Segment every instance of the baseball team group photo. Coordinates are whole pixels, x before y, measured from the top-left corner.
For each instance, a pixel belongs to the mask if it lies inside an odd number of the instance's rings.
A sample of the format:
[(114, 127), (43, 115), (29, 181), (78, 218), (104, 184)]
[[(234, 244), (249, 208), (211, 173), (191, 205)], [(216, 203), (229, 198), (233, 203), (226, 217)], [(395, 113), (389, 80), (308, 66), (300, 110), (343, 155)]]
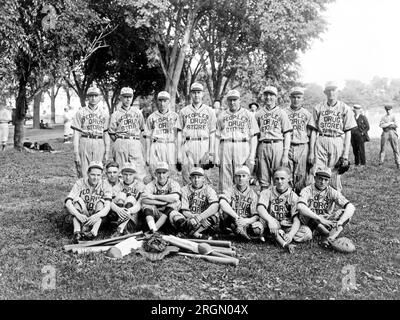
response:
[[(385, 73), (382, 65), (365, 78), (365, 68), (336, 72), (342, 60), (329, 61), (315, 43), (327, 46), (335, 43), (333, 34), (347, 18), (341, 9), (356, 10), (359, 0), (263, 1), (71, 1), (27, 2), (16, 0), (1, 5), (0, 95), (0, 203), (1, 299), (69, 299), (186, 300), (395, 300), (399, 299), (400, 251), (398, 195), (400, 167), (398, 128), (400, 101), (400, 72)], [(379, 7), (382, 15), (390, 13), (389, 7)], [(372, 2), (365, 10), (378, 11)]]

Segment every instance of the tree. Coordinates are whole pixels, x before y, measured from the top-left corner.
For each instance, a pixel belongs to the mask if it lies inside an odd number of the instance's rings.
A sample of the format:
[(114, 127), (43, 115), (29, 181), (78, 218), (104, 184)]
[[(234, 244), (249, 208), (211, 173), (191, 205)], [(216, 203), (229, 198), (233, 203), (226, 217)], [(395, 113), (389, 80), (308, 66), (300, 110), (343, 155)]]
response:
[(13, 74), (16, 80), (18, 88), (16, 102), (16, 109), (14, 139), (14, 147), (19, 150), (23, 150), (22, 143), (24, 132), (23, 124), (27, 109), (27, 101), (35, 96), (44, 86), (43, 79), (46, 74), (50, 74), (56, 70), (66, 70), (70, 64), (69, 53), (88, 46), (87, 35), (93, 25), (99, 25), (99, 20), (93, 12), (89, 10), (85, 1), (67, 1), (57, 0), (49, 1), (49, 5), (43, 5), (41, 1), (35, 0), (13, 0), (2, 2), (0, 6), (1, 11), (0, 20), (0, 35), (1, 43), (4, 49), (1, 54), (1, 58), (9, 56), (15, 67)]

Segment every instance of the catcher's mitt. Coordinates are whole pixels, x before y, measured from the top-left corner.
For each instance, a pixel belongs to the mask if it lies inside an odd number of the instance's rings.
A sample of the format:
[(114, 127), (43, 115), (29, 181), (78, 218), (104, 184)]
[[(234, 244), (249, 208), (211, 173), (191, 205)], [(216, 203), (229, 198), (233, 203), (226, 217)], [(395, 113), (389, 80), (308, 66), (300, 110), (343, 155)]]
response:
[(344, 253), (351, 253), (355, 251), (356, 250), (355, 246), (351, 240), (345, 237), (340, 237), (342, 238), (338, 238), (330, 242), (331, 247), (335, 250)]
[(167, 246), (164, 251), (160, 252), (148, 252), (143, 250), (143, 248), (140, 248), (136, 251), (140, 254), (145, 258), (151, 261), (157, 261), (161, 260), (166, 256), (172, 253), (174, 253), (179, 252), (179, 248), (175, 246)]
[(337, 169), (339, 174), (343, 174), (349, 170), (350, 166), (350, 162), (349, 160), (342, 157), (341, 156), (335, 165), (335, 169)]
[(142, 248), (147, 252), (155, 252), (155, 253), (164, 251), (168, 244), (168, 242), (164, 240), (160, 234), (159, 233), (155, 233), (153, 234), (147, 235), (143, 242)]
[(251, 239), (247, 232), (247, 228), (249, 224), (244, 221), (245, 220), (238, 218), (240, 219), (236, 220), (234, 230), (235, 233), (242, 236), (243, 237), (248, 240), (252, 240)]

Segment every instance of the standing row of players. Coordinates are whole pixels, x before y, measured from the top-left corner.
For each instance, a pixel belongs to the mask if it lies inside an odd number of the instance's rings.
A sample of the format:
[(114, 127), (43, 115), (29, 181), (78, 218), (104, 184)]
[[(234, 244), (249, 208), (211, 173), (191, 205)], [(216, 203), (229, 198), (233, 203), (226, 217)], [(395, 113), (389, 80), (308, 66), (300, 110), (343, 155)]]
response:
[[(203, 103), (203, 86), (199, 83), (192, 84), (191, 89), (192, 104), (185, 107), (178, 114), (170, 109), (170, 94), (162, 90), (157, 97), (157, 111), (153, 112), (145, 121), (141, 112), (137, 107), (132, 106), (133, 92), (132, 88), (122, 88), (121, 96), (122, 105), (111, 116), (99, 107), (100, 91), (96, 88), (91, 88), (87, 91), (89, 106), (80, 109), (73, 120), (75, 161), (83, 176), (86, 176), (89, 161), (106, 161), (112, 158), (121, 166), (127, 162), (134, 163), (140, 180), (150, 175), (154, 177), (156, 163), (167, 162), (171, 171), (175, 171), (178, 164), (182, 166), (183, 181), (188, 184), (190, 171), (195, 167), (210, 163), (219, 166), (219, 182), (218, 189), (220, 193), (232, 187), (236, 168), (245, 165), (255, 174), (262, 190), (271, 186), (274, 170), (282, 165), (290, 168), (294, 188), (297, 193), (306, 186), (307, 177), (312, 177), (317, 167), (329, 167), (332, 171), (331, 184), (338, 192), (342, 189), (339, 175), (334, 166), (341, 156), (347, 161), (350, 147), (351, 130), (357, 126), (351, 108), (337, 99), (339, 89), (335, 83), (328, 82), (324, 90), (327, 100), (314, 107), (311, 113), (302, 106), (303, 88), (293, 88), (290, 92), (291, 105), (284, 109), (277, 106), (277, 89), (270, 85), (263, 90), (263, 104), (255, 114), (241, 107), (240, 94), (237, 90), (230, 90), (226, 96), (228, 109), (222, 111), (217, 117), (213, 109)], [(114, 142), (110, 149), (110, 137)]]
[(328, 246), (338, 236), (354, 214), (355, 208), (341, 193), (329, 185), (331, 170), (327, 167), (318, 167), (315, 171), (315, 182), (302, 190), (299, 197), (290, 187), (291, 171), (286, 167), (278, 167), (273, 174), (274, 185), (264, 190), (258, 195), (250, 186), (250, 169), (246, 166), (241, 166), (235, 169), (233, 188), (226, 189), (219, 195), (211, 186), (205, 183), (204, 170), (200, 167), (192, 167), (190, 174), (190, 182), (182, 188), (170, 175), (169, 165), (165, 162), (160, 162), (155, 165), (155, 179), (145, 186), (139, 178), (137, 169), (133, 163), (125, 163), (121, 170), (116, 162), (109, 163), (106, 167), (106, 176), (103, 178), (103, 164), (99, 162), (91, 162), (88, 167), (87, 178), (78, 179), (65, 201), (67, 212), (73, 216), (74, 238), (75, 243), (82, 239), (91, 240), (96, 237), (103, 221), (116, 224), (116, 236), (141, 230), (153, 232), (160, 231), (167, 233), (179, 233), (184, 236), (200, 238), (219, 235), (230, 231), (247, 239), (260, 239), (265, 242), (265, 237), (272, 238), (291, 253), (295, 247), (294, 242), (303, 242), (311, 240), (314, 234), (320, 234), (321, 245)]

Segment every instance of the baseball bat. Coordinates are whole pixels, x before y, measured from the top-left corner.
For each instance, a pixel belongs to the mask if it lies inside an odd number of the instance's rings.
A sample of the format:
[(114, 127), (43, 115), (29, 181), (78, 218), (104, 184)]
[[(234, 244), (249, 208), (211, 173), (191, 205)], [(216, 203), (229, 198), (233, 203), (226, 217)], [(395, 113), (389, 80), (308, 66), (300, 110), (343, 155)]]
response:
[(127, 239), (122, 241), (116, 245), (112, 247), (107, 251), (106, 256), (113, 258), (121, 258), (131, 253), (132, 250), (136, 250), (142, 246), (143, 241), (138, 241), (133, 237)]
[(122, 240), (126, 239), (130, 237), (140, 236), (143, 235), (143, 234), (142, 230), (138, 232), (121, 236), (112, 238), (94, 241), (87, 241), (83, 243), (67, 245), (64, 246), (64, 250), (69, 251), (73, 249), (73, 248), (82, 247), (86, 247), (102, 245), (118, 240)]
[(327, 236), (330, 233), (323, 224), (320, 223), (317, 225), (317, 229), (322, 233)]
[(196, 243), (186, 239), (182, 239), (171, 235), (166, 235), (162, 236), (162, 238), (171, 244), (185, 250), (190, 251), (195, 253), (199, 253), (198, 248), (198, 243)]
[(208, 243), (208, 244), (216, 246), (221, 247), (231, 248), (232, 244), (231, 241), (217, 240), (212, 240), (194, 239), (186, 239), (193, 242), (200, 243)]
[(74, 130), (82, 133), (83, 131), (83, 130), (72, 125), (71, 124), (71, 129), (73, 129)]
[(195, 254), (180, 252), (177, 253), (177, 254), (182, 256), (186, 256), (191, 257), (202, 259), (207, 261), (215, 263), (219, 263), (231, 265), (236, 266), (239, 264), (239, 260), (237, 258), (221, 257), (211, 256)]
[(225, 254), (225, 255), (234, 256), (236, 255), (236, 251), (229, 248), (218, 247), (216, 246), (211, 246), (211, 247), (215, 252), (219, 252)]
[(97, 252), (103, 252), (108, 250), (112, 247), (110, 246), (97, 246), (93, 247), (86, 247), (76, 248), (72, 249), (73, 254), (74, 253), (81, 254)]

